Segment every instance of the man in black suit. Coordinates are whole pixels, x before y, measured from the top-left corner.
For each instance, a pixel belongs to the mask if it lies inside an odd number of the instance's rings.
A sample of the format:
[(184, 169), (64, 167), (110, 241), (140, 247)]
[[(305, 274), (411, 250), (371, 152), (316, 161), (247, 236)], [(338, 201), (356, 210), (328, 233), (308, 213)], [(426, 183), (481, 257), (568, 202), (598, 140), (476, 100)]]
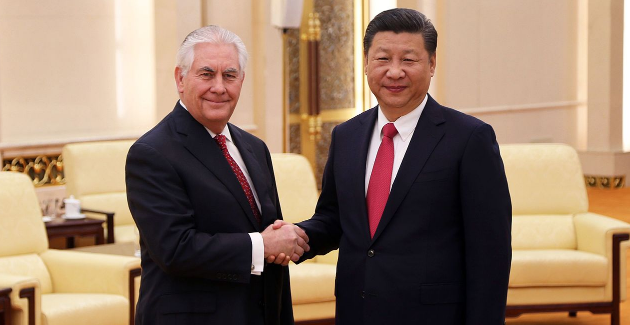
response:
[(284, 265), (264, 264), (264, 259), (271, 254), (287, 256), (296, 261), (308, 248), (308, 239), (302, 230), (294, 226), (272, 229), (269, 225), (282, 218), (269, 151), (263, 141), (227, 122), (236, 107), (243, 81), (247, 54), (244, 45), (238, 36), (217, 26), (207, 26), (194, 31), (186, 37), (178, 52), (175, 78), (180, 98), (173, 111), (132, 146), (127, 157), (126, 180), (129, 206), (140, 233), (142, 268), (141, 285), (136, 317), (136, 325), (177, 324), (213, 324), (268, 325), (293, 324), (287, 257), (280, 262)]
[(423, 14), (411, 9), (392, 9), (379, 14), (369, 23), (364, 40), (365, 72), (371, 90), (378, 100), (377, 106), (336, 127), (333, 131), (328, 160), (324, 172), (322, 190), (313, 218), (298, 224), (309, 236), (311, 250), (302, 258), (309, 258), (339, 248), (335, 293), (337, 301), (336, 325), (360, 324), (503, 325), (511, 260), (511, 202), (501, 157), (492, 127), (475, 118), (438, 104), (427, 92), (436, 66), (437, 33), (432, 24)]

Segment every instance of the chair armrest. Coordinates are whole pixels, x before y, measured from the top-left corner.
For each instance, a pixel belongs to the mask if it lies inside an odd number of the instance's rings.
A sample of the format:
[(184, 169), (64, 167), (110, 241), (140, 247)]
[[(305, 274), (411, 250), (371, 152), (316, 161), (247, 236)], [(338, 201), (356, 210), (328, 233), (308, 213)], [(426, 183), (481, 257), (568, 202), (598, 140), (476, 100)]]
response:
[(81, 208), (81, 212), (93, 213), (97, 214), (101, 214), (106, 216), (107, 232), (107, 243), (114, 243), (115, 241), (114, 226), (114, 217), (115, 213), (113, 212), (98, 210), (93, 209)]
[[(626, 299), (626, 267), (627, 262), (626, 253), (630, 243), (628, 240), (630, 232), (630, 224), (616, 219), (593, 213), (581, 213), (574, 216), (574, 222), (576, 233), (578, 250), (588, 252), (605, 256), (608, 260), (608, 272), (610, 281), (606, 284), (605, 293), (606, 297), (614, 302), (622, 301)], [(618, 303), (612, 305), (618, 306)]]
[(129, 299), (132, 282), (132, 271), (140, 272), (140, 259), (136, 257), (131, 257), (83, 252), (50, 249), (40, 255), (47, 267), (50, 274), (55, 293), (105, 293), (121, 295)]
[(7, 287), (13, 289), (9, 295), (11, 303), (11, 307), (14, 309), (12, 317), (22, 319), (18, 323), (31, 325), (40, 324), (39, 320), (41, 312), (41, 291), (38, 279), (31, 277), (10, 274), (0, 273), (0, 287)]
[[(581, 213), (575, 215), (574, 219), (577, 241), (577, 250), (589, 252), (605, 256), (611, 259), (612, 255), (612, 240), (613, 234), (624, 233), (630, 234), (630, 224), (622, 221), (605, 216), (593, 213)], [(621, 251), (625, 256), (625, 251)]]

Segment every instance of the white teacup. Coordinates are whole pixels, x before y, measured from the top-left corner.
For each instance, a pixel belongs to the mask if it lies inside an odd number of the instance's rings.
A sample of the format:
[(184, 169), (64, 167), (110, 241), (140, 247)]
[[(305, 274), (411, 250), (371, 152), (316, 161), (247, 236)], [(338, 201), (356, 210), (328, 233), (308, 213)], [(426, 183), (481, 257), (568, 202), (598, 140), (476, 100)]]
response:
[(65, 209), (65, 215), (68, 216), (76, 216), (80, 215), (80, 202), (77, 198), (76, 200), (72, 195), (68, 199), (64, 199)]

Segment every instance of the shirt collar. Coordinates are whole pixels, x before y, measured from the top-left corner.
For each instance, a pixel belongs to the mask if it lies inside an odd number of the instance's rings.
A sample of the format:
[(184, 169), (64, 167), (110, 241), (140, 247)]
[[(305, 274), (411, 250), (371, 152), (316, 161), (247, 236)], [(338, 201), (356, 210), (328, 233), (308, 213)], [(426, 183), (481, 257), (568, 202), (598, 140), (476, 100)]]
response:
[[(398, 118), (397, 120), (393, 122), (402, 140), (406, 142), (409, 139), (416, 127), (419, 119), (423, 110), (426, 105), (428, 99), (428, 95), (425, 95), (424, 99), (419, 106), (407, 114)], [(382, 135), (382, 129), (385, 124), (390, 123), (385, 116), (381, 110), (379, 105), (378, 113), (377, 126), (380, 134)]]
[[(231, 138), (231, 134), (229, 130), (227, 123), (223, 130), (220, 134), (223, 134), (229, 142), (233, 142)], [(204, 126), (204, 127), (209, 133), (214, 139), (217, 134), (216, 134), (209, 129)], [(187, 107), (184, 104), (181, 100), (179, 100), (179, 104), (185, 109), (188, 111)]]

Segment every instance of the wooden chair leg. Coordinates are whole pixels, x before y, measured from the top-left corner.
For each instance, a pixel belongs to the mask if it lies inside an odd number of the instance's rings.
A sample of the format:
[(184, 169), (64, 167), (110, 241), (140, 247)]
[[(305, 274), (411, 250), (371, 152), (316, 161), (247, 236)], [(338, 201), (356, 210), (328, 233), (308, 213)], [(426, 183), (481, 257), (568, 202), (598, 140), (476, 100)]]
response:
[(630, 239), (630, 235), (626, 233), (620, 233), (618, 234), (613, 234), (613, 243), (612, 250), (613, 258), (612, 265), (613, 269), (612, 288), (612, 302), (611, 321), (611, 325), (620, 325), (620, 280), (620, 246), (622, 241), (626, 241)]

